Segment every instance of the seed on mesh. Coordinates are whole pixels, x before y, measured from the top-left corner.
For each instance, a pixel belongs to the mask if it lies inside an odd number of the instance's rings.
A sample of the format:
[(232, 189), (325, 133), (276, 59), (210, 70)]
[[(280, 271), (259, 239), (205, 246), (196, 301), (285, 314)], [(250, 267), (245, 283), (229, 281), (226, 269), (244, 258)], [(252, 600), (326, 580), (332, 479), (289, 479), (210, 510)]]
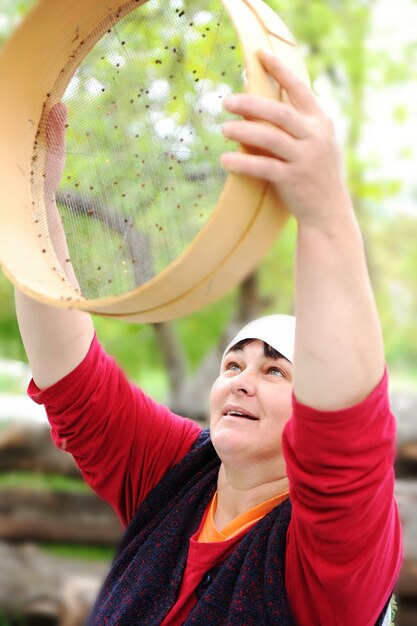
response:
[[(135, 228), (137, 207), (137, 196), (156, 210), (149, 212), (142, 227), (152, 232), (152, 223), (147, 221), (153, 212), (155, 220), (161, 211), (159, 194), (163, 190), (172, 209), (180, 213), (177, 218), (189, 220), (199, 228), (206, 214), (205, 207), (207, 200), (204, 185), (205, 174), (200, 172), (195, 159), (202, 157), (202, 152), (206, 152), (205, 160), (211, 157), (213, 140), (213, 157), (217, 155), (218, 147), (215, 141), (216, 128), (211, 118), (219, 112), (221, 103), (214, 102), (213, 113), (209, 100), (203, 102), (197, 95), (206, 84), (204, 69), (193, 65), (193, 43), (208, 44), (217, 27), (223, 27), (223, 20), (213, 14), (209, 23), (201, 25), (194, 22), (194, 18), (183, 3), (172, 2), (174, 8), (169, 9), (169, 3), (154, 3), (163, 7), (167, 19), (172, 21), (174, 14), (187, 19), (178, 23), (184, 27), (183, 33), (172, 33), (176, 40), (160, 39), (150, 57), (151, 66), (143, 70), (142, 78), (136, 77), (136, 62), (126, 64), (128, 48), (134, 50), (135, 41), (131, 40), (136, 36), (127, 18), (127, 31), (122, 24), (110, 28), (110, 21), (105, 29), (112, 33), (113, 40), (106, 53), (99, 43), (95, 56), (90, 64), (91, 88), (87, 71), (79, 74), (80, 82), (74, 81), (74, 90), (79, 92), (80, 106), (78, 110), (82, 111), (83, 97), (88, 105), (84, 107), (86, 114), (76, 113), (79, 118), (77, 124), (71, 123), (74, 133), (69, 139), (68, 163), (63, 182), (63, 219), (68, 216), (66, 227), (71, 224), (74, 232), (79, 225), (72, 222), (78, 221), (88, 247), (88, 237), (95, 237), (96, 220), (101, 216), (95, 198), (106, 206), (119, 205), (118, 217), (113, 226), (109, 225), (109, 232), (99, 234), (104, 239), (108, 234), (112, 241), (108, 248), (108, 252), (112, 249), (114, 264), (119, 264), (121, 280), (109, 277), (107, 267), (96, 266), (95, 274), (97, 285), (91, 284), (80, 270), (80, 281), (83, 297), (106, 295), (127, 287), (129, 279), (123, 275), (126, 271), (126, 263), (119, 258), (125, 258), (126, 242), (117, 250), (118, 244), (113, 239), (122, 232), (128, 233), (131, 228)], [(90, 126), (89, 114), (97, 107), (102, 107), (102, 119), (108, 123), (107, 130), (109, 136), (99, 158), (89, 161), (81, 159), (73, 166), (72, 155), (91, 158), (92, 154), (83, 154), (77, 145), (77, 137), (100, 139)], [(234, 79), (241, 79), (241, 70), (236, 70), (238, 59), (230, 70), (225, 70), (224, 59), (220, 50), (216, 50), (216, 42), (212, 42), (213, 53), (217, 54), (217, 69), (210, 64), (207, 87), (211, 100), (224, 99), (225, 95), (211, 89), (210, 84), (216, 79), (210, 75), (213, 69), (222, 82), (230, 84), (230, 88), (235, 89)], [(151, 267), (153, 259), (148, 259), (150, 274), (157, 273), (165, 262), (179, 253), (180, 246), (170, 248), (171, 243), (162, 236), (159, 242), (157, 235), (168, 233), (168, 224), (153, 226), (153, 237), (161, 249), (161, 260), (155, 258), (155, 267)], [(132, 258), (132, 253), (127, 259), (132, 280), (139, 284), (148, 277), (142, 276), (141, 259)], [(108, 105), (114, 95), (116, 81), (124, 81), (124, 73), (126, 78), (123, 102), (117, 100), (114, 106)], [(104, 177), (86, 179), (90, 162), (92, 167), (104, 169)], [(188, 97), (176, 92), (176, 85), (182, 82), (188, 83), (188, 95), (194, 97), (194, 105)], [(83, 212), (76, 206), (77, 195), (85, 192), (89, 195)], [(122, 19), (127, 11), (114, 8), (111, 20)], [(235, 49), (233, 37), (224, 40), (223, 49)], [(122, 131), (125, 126), (127, 131), (122, 138), (117, 132), (111, 136), (111, 129)], [(185, 229), (178, 234), (185, 239), (179, 245), (185, 244), (188, 234)], [(33, 160), (35, 172), (39, 161), (36, 157), (40, 153), (35, 151)], [(83, 223), (89, 206), (90, 226)], [(131, 0), (131, 4), (141, 7), (143, 0)], [(76, 103), (70, 91), (68, 95), (74, 110)], [(148, 145), (156, 146), (158, 152), (151, 154)], [(49, 254), (49, 246), (44, 237), (41, 241)], [(177, 184), (175, 178), (178, 172), (183, 181)], [(196, 125), (197, 131), (187, 130), (192, 123)], [(144, 161), (143, 149), (151, 155)], [(176, 61), (184, 66), (179, 69), (172, 63)], [(144, 106), (135, 102), (143, 96)], [(79, 59), (83, 52), (78, 51), (74, 58)], [(157, 77), (166, 81), (156, 81), (154, 90), (153, 83)], [(152, 13), (149, 17), (149, 25), (152, 29)], [(130, 193), (130, 183), (137, 190)], [(81, 256), (76, 262), (81, 265), (83, 261)], [(158, 160), (163, 164), (162, 168), (158, 169)], [(151, 112), (155, 112), (155, 118), (150, 119)], [(33, 220), (38, 211), (35, 205)], [(207, 38), (207, 42), (201, 42), (202, 37)], [(59, 265), (56, 273), (61, 276)], [(149, 179), (151, 187), (144, 182)], [(169, 82), (169, 89), (163, 85)], [(202, 186), (196, 188), (194, 182)], [(159, 64), (162, 70), (156, 69)], [(191, 120), (186, 122), (188, 116)]]

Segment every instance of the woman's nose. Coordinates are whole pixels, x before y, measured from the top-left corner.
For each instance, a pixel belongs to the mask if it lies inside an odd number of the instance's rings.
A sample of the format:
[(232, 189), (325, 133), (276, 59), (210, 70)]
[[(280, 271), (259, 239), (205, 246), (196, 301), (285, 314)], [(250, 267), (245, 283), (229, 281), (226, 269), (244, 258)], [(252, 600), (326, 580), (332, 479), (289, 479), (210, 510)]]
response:
[(237, 395), (241, 394), (244, 395), (254, 395), (256, 388), (256, 384), (255, 377), (245, 369), (231, 379), (230, 386), (233, 393)]

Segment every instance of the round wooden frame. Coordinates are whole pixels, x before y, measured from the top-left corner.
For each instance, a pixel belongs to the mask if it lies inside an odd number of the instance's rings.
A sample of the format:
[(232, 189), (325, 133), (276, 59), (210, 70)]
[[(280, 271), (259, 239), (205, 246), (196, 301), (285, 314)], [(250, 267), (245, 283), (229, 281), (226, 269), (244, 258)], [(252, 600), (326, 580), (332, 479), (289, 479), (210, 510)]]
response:
[[(38, 153), (45, 158), (46, 144), (45, 134), (39, 131), (42, 117), (62, 96), (75, 71), (96, 41), (85, 43), (94, 31), (103, 33), (126, 14), (148, 0), (129, 0), (120, 6), (121, 0), (40, 0), (0, 53), (0, 188), (3, 196), (0, 205), (0, 261), (3, 271), (18, 288), (42, 302), (61, 307), (78, 309), (137, 322), (159, 322), (188, 314), (208, 304), (227, 292), (258, 264), (286, 220), (286, 210), (279, 206), (265, 182), (234, 175), (228, 177), (218, 202), (206, 224), (185, 252), (156, 277), (132, 291), (119, 296), (88, 300), (83, 298), (54, 270), (42, 252), (34, 225), (32, 196), (34, 185), (33, 149), (36, 140)], [(247, 91), (275, 99), (281, 96), (258, 60), (257, 51), (265, 47), (277, 54), (299, 77), (308, 82), (308, 76), (298, 48), (291, 34), (277, 15), (260, 0), (221, 0), (234, 25), (243, 49), (247, 78)]]

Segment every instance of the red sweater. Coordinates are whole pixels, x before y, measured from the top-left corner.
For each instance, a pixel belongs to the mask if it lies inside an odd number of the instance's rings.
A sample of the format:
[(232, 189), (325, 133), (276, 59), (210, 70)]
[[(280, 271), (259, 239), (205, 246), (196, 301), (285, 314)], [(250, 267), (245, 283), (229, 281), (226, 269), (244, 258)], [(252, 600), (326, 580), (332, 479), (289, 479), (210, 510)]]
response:
[[(288, 473), (293, 511), (287, 538), (286, 585), (289, 601), (298, 624), (302, 626), (327, 625), (372, 626), (378, 618), (393, 589), (401, 564), (401, 529), (393, 492), (394, 485), (395, 421), (389, 409), (386, 374), (378, 387), (360, 404), (340, 411), (318, 412), (293, 400), (293, 414), (284, 431), (283, 444)], [(87, 481), (97, 493), (114, 507), (124, 525), (128, 524), (141, 502), (166, 472), (186, 454), (200, 433), (200, 428), (192, 421), (173, 414), (168, 408), (156, 403), (127, 381), (123, 373), (95, 339), (85, 360), (69, 375), (47, 390), (40, 391), (32, 381), (28, 393), (38, 404), (45, 404), (55, 444), (73, 455)], [(207, 572), (219, 558), (217, 548), (205, 556)], [(178, 603), (195, 591), (182, 586)]]

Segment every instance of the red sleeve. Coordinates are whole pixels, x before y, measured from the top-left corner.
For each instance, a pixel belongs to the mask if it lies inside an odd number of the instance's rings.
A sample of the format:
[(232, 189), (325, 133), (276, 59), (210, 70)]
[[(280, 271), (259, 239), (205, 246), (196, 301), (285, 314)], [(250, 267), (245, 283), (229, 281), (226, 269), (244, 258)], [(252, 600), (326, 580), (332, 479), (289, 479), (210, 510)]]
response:
[(51, 433), (55, 445), (73, 455), (85, 479), (99, 495), (113, 506), (124, 525), (128, 523), (140, 503), (168, 470), (186, 454), (202, 430), (195, 422), (175, 415), (166, 407), (155, 402), (127, 380), (124, 374), (111, 357), (106, 354), (95, 336), (85, 360), (66, 377), (46, 390), (40, 391), (32, 380), (28, 390), (30, 397), (39, 404), (44, 404), (51, 427)]
[(355, 406), (332, 412), (321, 412), (302, 405), (293, 398), (293, 414), (284, 431), (283, 445), (287, 466), (293, 510), (288, 536), (286, 564), (286, 582), (290, 604), (298, 626), (336, 626), (340, 625), (371, 626), (375, 624), (392, 592), (401, 567), (402, 553), (400, 520), (394, 497), (395, 420), (389, 408), (387, 372), (383, 379), (367, 399)]

